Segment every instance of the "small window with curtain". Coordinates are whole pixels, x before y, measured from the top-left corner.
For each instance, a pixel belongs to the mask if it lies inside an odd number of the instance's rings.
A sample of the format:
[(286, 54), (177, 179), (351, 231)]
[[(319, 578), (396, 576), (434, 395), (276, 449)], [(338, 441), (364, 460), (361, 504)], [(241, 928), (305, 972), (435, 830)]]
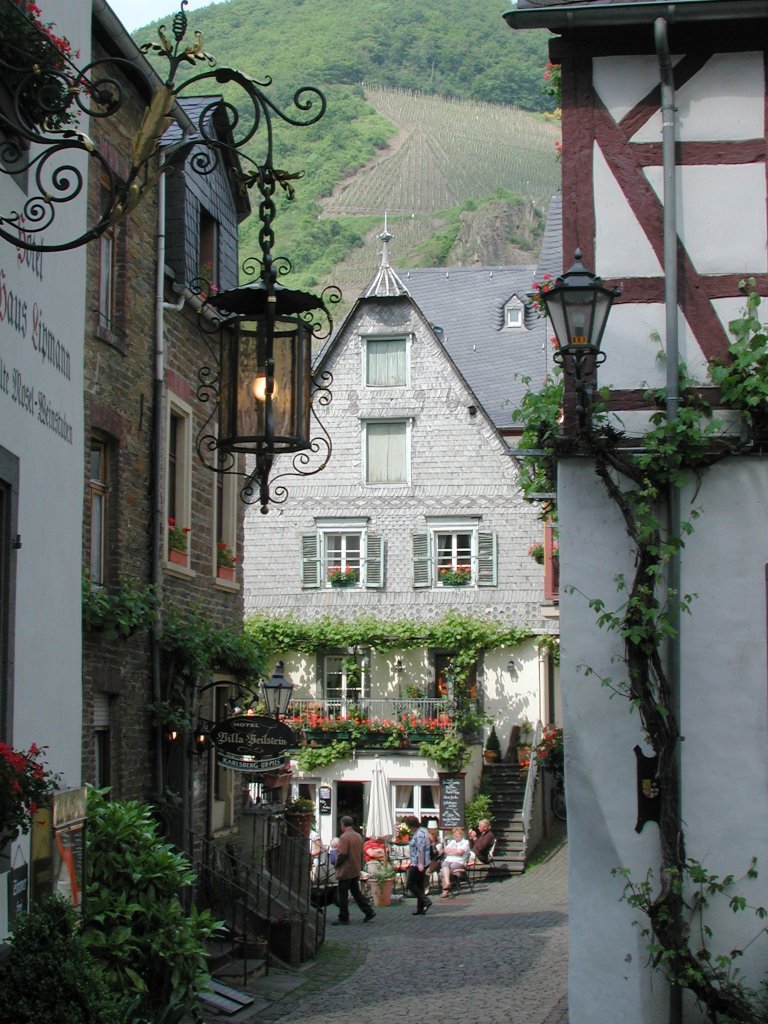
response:
[(178, 568), (188, 568), (191, 563), (191, 481), (193, 444), (192, 437), (192, 418), (191, 409), (175, 395), (170, 395), (167, 425), (166, 478), (166, 504), (167, 512), (166, 535), (167, 564), (171, 563)]
[(90, 446), (89, 480), (88, 487), (89, 509), (89, 539), (88, 570), (91, 584), (95, 586), (103, 586), (106, 580), (107, 495), (108, 487), (108, 450), (106, 442), (98, 438), (92, 438)]
[(365, 425), (365, 478), (367, 484), (401, 484), (409, 482), (409, 425), (407, 420), (368, 421)]
[(408, 381), (408, 354), (406, 338), (368, 338), (365, 342), (365, 382), (367, 387), (404, 387)]
[(98, 789), (111, 786), (112, 776), (111, 751), (112, 747), (111, 728), (111, 702), (109, 694), (101, 692), (94, 694), (93, 715), (94, 745), (94, 770), (93, 783)]
[(115, 295), (115, 236), (114, 229), (109, 228), (99, 237), (99, 282), (98, 305), (98, 329), (100, 334), (111, 334), (114, 329)]

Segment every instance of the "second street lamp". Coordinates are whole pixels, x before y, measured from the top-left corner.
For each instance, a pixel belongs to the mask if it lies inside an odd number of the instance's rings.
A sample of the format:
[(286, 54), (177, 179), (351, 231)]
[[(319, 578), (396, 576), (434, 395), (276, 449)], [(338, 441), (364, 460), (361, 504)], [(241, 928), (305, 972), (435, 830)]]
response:
[(577, 248), (573, 264), (567, 272), (557, 278), (554, 285), (540, 294), (559, 344), (553, 358), (573, 381), (576, 394), (576, 410), (580, 429), (584, 428), (591, 418), (592, 394), (596, 368), (607, 358), (600, 348), (610, 308), (614, 300), (620, 293), (619, 288), (605, 288), (600, 278), (586, 269), (581, 258), (581, 250)]

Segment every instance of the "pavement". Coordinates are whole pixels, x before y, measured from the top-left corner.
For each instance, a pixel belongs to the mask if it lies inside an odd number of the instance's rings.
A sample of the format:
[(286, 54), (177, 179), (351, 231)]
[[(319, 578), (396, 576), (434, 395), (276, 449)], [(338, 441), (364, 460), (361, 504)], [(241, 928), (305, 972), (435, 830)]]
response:
[[(474, 892), (465, 891), (447, 900), (433, 894), (433, 904), (427, 914), (413, 917), (414, 901), (410, 898), (376, 911), (376, 918), (364, 926), (362, 914), (351, 901), (349, 927), (330, 927), (336, 908), (329, 907), (325, 942), (317, 958), (294, 972), (274, 969), (246, 987), (256, 1001), (240, 1014), (225, 1019), (241, 1024), (278, 1021), (308, 1024), (336, 1024), (341, 1017), (348, 1017), (358, 1024), (379, 1024), (383, 1020), (414, 1015), (435, 1019), (479, 1020), (486, 1024), (567, 1024), (567, 844), (564, 833), (552, 836), (525, 874), (477, 884)], [(204, 1020), (217, 1024), (225, 1018), (204, 1012)]]

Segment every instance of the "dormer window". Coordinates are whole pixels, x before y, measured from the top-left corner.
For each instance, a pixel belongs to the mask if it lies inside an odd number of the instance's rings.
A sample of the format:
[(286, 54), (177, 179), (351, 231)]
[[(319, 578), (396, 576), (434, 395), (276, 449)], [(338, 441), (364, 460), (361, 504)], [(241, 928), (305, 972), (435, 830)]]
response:
[(521, 329), (524, 325), (524, 307), (522, 301), (515, 296), (507, 304), (505, 308), (505, 327), (509, 329)]

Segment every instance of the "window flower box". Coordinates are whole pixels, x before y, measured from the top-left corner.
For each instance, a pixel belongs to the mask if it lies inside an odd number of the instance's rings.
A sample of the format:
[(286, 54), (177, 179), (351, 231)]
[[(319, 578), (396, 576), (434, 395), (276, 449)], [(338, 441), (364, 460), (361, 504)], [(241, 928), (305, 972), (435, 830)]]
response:
[(168, 555), (168, 561), (173, 564), (176, 564), (184, 567), (188, 567), (188, 553), (185, 551), (181, 551), (175, 548), (169, 548)]
[(226, 581), (234, 581), (235, 571), (234, 566), (230, 567), (222, 565), (217, 565), (217, 578)]
[(168, 525), (168, 561), (176, 564), (187, 566), (188, 562), (188, 548), (190, 527), (178, 527), (174, 518), (170, 516), (167, 521)]
[(331, 567), (328, 572), (328, 579), (332, 587), (337, 588), (355, 586), (359, 580), (359, 570), (348, 566), (341, 566)]
[(443, 567), (438, 569), (438, 581), (444, 586), (451, 586), (455, 587), (468, 585), (471, 581), (471, 567), (466, 565), (458, 565), (455, 569), (448, 567)]

